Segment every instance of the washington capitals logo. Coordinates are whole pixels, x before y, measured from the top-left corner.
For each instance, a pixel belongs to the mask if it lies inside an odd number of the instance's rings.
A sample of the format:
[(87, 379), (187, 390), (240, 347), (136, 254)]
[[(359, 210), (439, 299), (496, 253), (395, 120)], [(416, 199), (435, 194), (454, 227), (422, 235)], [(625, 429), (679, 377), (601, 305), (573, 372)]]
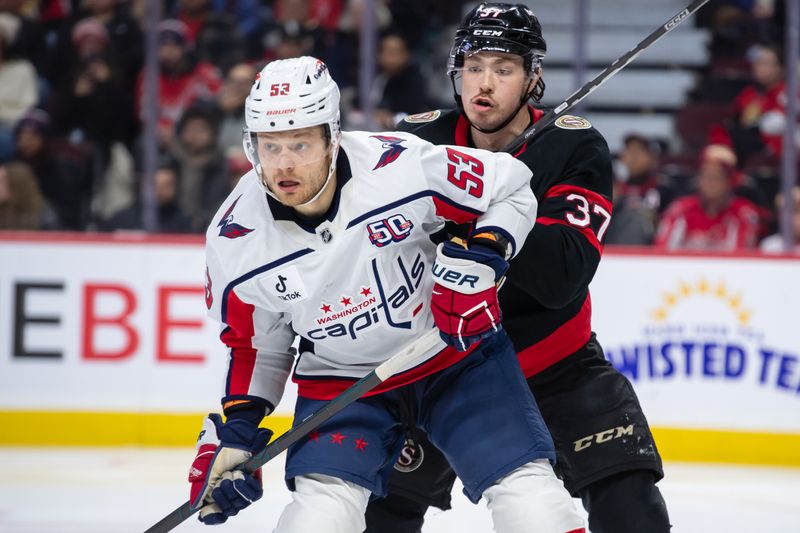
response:
[(220, 229), (219, 235), (231, 239), (233, 239), (244, 236), (253, 231), (253, 229), (247, 228), (233, 222), (233, 217), (232, 212), (241, 197), (241, 194), (232, 204), (224, 214), (218, 225)]
[(372, 137), (380, 140), (383, 144), (384, 151), (375, 167), (372, 169), (375, 170), (384, 167), (394, 162), (406, 148), (400, 144), (406, 140), (400, 138), (381, 135), (373, 135)]

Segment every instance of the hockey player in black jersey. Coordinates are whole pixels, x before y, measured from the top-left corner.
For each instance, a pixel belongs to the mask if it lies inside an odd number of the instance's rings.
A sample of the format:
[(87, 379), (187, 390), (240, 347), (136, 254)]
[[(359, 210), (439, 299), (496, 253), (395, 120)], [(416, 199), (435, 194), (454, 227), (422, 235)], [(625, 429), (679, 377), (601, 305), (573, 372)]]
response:
[[(534, 171), (531, 186), (539, 202), (537, 221), (520, 254), (512, 261), (500, 298), (505, 327), (515, 346), (519, 361), (555, 442), (558, 462), (556, 470), (573, 496), (581, 498), (588, 513), (592, 533), (666, 533), (670, 528), (666, 505), (655, 483), (663, 477), (661, 460), (643, 412), (629, 381), (607, 362), (591, 328), (591, 302), (588, 287), (602, 256), (603, 238), (611, 219), (612, 169), (607, 143), (586, 119), (565, 114), (514, 154)], [(457, 30), (449, 59), (448, 69), (458, 109), (408, 116), (400, 126), (431, 142), (501, 150), (545, 113), (533, 106), (544, 93), (541, 62), (547, 50), (538, 19), (522, 4), (482, 3), (471, 11)], [(412, 431), (391, 480), (389, 497), (371, 502), (367, 512), (367, 533), (417, 533), (429, 505), (448, 509), (454, 476), (445, 459), (423, 436)], [(459, 228), (450, 228), (448, 237), (458, 236)]]

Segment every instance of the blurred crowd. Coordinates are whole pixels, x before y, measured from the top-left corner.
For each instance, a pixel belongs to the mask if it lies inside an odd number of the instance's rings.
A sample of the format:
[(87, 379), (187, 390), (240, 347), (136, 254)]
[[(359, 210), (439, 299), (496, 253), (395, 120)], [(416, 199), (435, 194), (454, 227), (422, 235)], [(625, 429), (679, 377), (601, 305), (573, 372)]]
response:
[[(380, 129), (392, 128), (397, 118), (444, 105), (448, 101), (428, 97), (422, 71), (414, 57), (425, 57), (424, 49), (440, 37), (440, 27), (460, 19), (460, 2), (446, 2), (439, 6), (412, 0), (378, 2), (375, 14), (378, 27), (377, 78), (370, 95), (358, 93), (358, 43), (365, 0), (177, 0), (161, 3), (163, 10), (157, 30), (159, 77), (158, 138), (159, 158), (154, 182), (160, 232), (200, 233), (240, 176), (250, 169), (242, 148), (245, 100), (257, 72), (270, 60), (310, 54), (325, 60), (342, 90), (344, 117), (354, 124), (371, 124)], [(148, 104), (144, 89), (144, 0), (0, 0), (0, 229), (39, 229), (81, 231), (137, 230), (142, 227), (140, 191), (143, 161), (142, 120)], [(369, 122), (358, 111), (365, 98), (370, 98), (375, 114)]]
[[(374, 13), (379, 29), (375, 83), (368, 95), (358, 93), (359, 36), (365, 0), (174, 0), (165, 2), (157, 32), (159, 100), (157, 130), (159, 157), (154, 181), (160, 233), (202, 233), (216, 209), (249, 166), (241, 144), (245, 98), (259, 69), (270, 60), (311, 54), (325, 61), (342, 89), (344, 127), (390, 129), (404, 115), (452, 105), (451, 93), (431, 94), (431, 78), (444, 78), (445, 52), (466, 1), (379, 0)], [(141, 181), (143, 166), (142, 118), (149, 107), (144, 88), (144, 0), (0, 0), (0, 229), (88, 231), (138, 230), (142, 228)], [(631, 131), (616, 157), (614, 215), (605, 240), (610, 244), (655, 245), (676, 249), (781, 251), (776, 212), (788, 200), (800, 212), (800, 188), (788, 199), (779, 194), (780, 165), (786, 101), (783, 44), (783, 2), (763, 0), (715, 0), (695, 21), (710, 30), (710, 60), (685, 108), (676, 114), (677, 139), (655, 139)], [(367, 101), (375, 111), (369, 118), (361, 111)], [(800, 215), (795, 215), (794, 231), (800, 240)]]
[(800, 188), (794, 187), (791, 198), (785, 199), (781, 193), (781, 157), (786, 120), (787, 99), (783, 44), (784, 3), (779, 1), (729, 0), (712, 2), (698, 14), (697, 23), (708, 28), (710, 58), (685, 106), (674, 116), (678, 140), (649, 138), (635, 133), (628, 135), (616, 160), (614, 211), (606, 240), (607, 244), (647, 245), (652, 244), (674, 250), (741, 251), (760, 249), (772, 253), (783, 252), (783, 244), (778, 225), (779, 213), (785, 201), (790, 201), (794, 207), (793, 231), (796, 241), (794, 251), (800, 253)]

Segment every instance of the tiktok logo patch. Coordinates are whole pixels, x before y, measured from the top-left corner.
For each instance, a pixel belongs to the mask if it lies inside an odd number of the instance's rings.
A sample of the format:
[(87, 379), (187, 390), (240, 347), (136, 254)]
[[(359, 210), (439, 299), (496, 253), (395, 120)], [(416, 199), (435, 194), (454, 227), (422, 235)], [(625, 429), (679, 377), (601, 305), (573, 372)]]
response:
[(274, 275), (266, 277), (259, 282), (270, 294), (285, 302), (299, 302), (307, 299), (307, 292), (298, 270), (294, 265), (288, 268), (278, 272)]

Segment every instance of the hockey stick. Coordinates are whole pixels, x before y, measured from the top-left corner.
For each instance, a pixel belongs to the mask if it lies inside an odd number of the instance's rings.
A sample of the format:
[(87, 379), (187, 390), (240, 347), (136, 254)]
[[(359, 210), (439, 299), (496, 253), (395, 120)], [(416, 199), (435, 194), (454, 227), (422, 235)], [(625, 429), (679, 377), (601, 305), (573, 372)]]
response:
[[(248, 473), (252, 473), (356, 400), (399, 371), (435, 347), (441, 342), (438, 329), (433, 328), (418, 339), (395, 354), (372, 371), (329, 402), (323, 407), (286, 432), (244, 463), (241, 468)], [(200, 509), (192, 510), (188, 501), (148, 529), (144, 533), (165, 533), (170, 531)]]
[(570, 109), (633, 61), (639, 54), (679, 25), (710, 0), (694, 0), (683, 10), (646, 37), (632, 49), (617, 59), (602, 72), (585, 84), (560, 104), (548, 112), (534, 124), (530, 126), (518, 137), (501, 151), (514, 154), (527, 142), (539, 132), (549, 126), (566, 111)]

